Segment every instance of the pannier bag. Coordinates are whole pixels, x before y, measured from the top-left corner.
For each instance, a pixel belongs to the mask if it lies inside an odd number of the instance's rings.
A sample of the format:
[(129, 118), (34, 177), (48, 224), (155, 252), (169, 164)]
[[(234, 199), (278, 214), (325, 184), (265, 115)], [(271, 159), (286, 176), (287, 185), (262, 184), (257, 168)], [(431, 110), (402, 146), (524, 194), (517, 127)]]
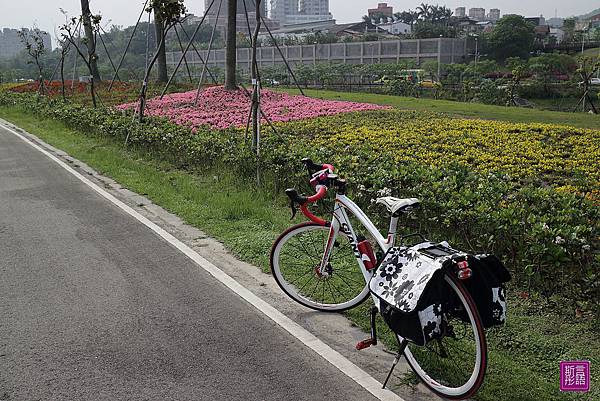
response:
[[(455, 312), (446, 310), (455, 296), (445, 281), (444, 271), (455, 271), (455, 260), (467, 260), (472, 271), (471, 277), (462, 281), (473, 297), (485, 327), (490, 327), (504, 322), (506, 314), (503, 283), (510, 279), (510, 274), (495, 256), (482, 255), (475, 257), (449, 247), (446, 242), (440, 243), (424, 242), (411, 247), (395, 247), (389, 250), (376, 271), (369, 284), (371, 292), (379, 299), (381, 314), (388, 325), (394, 332), (418, 345), (424, 345), (433, 339), (440, 338), (444, 332), (444, 313)], [(464, 311), (456, 317), (465, 320), (469, 319)]]
[[(483, 326), (486, 328), (504, 324), (506, 319), (506, 314), (505, 283), (511, 280), (510, 274), (506, 268), (496, 256), (492, 255), (477, 255), (475, 256), (469, 256), (467, 260), (472, 271), (472, 275), (469, 279), (462, 281), (465, 287), (472, 297), (477, 307)], [(463, 320), (468, 318), (463, 316)]]

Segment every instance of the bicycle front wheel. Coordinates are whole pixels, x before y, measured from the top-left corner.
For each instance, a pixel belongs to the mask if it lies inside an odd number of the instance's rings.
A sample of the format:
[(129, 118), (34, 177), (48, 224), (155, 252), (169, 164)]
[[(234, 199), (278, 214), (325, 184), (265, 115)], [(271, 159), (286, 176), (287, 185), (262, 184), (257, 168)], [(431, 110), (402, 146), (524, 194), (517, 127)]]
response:
[(487, 363), (487, 349), (484, 328), (474, 302), (471, 296), (459, 280), (452, 274), (446, 273), (444, 278), (451, 296), (448, 304), (444, 306), (444, 334), (442, 338), (433, 340), (423, 347), (417, 346), (409, 343), (404, 352), (405, 358), (413, 370), (425, 385), (437, 394), (445, 398), (454, 400), (468, 398), (477, 392), (483, 381)]
[(294, 226), (287, 230), (277, 239), (272, 248), (270, 262), (273, 275), (280, 288), (289, 296), (297, 302), (312, 309), (331, 312), (347, 310), (357, 305), (366, 299), (369, 294), (369, 289), (355, 256), (351, 245), (345, 235), (338, 235), (335, 242), (331, 256), (322, 275), (319, 269), (329, 235), (329, 228), (313, 223), (308, 222)]

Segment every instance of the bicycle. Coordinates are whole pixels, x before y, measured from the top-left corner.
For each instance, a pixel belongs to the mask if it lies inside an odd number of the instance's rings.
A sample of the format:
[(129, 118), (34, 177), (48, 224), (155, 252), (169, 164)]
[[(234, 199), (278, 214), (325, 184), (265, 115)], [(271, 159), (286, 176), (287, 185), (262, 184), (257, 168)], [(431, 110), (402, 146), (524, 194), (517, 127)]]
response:
[[(385, 253), (393, 247), (397, 241), (396, 233), (400, 217), (413, 211), (420, 203), (417, 198), (401, 199), (390, 197), (377, 198), (376, 203), (384, 205), (391, 216), (387, 237), (383, 236), (368, 217), (346, 194), (346, 182), (334, 174), (334, 167), (330, 164), (315, 164), (309, 159), (302, 159), (310, 174), (310, 183), (316, 192), (311, 196), (299, 195), (296, 189), (285, 190), (291, 202), (292, 218), (296, 213), (296, 205), (300, 205), (300, 210), (310, 221), (295, 225), (284, 231), (273, 244), (270, 259), (272, 273), (278, 285), (290, 298), (307, 307), (318, 311), (335, 312), (347, 310), (360, 304), (370, 296), (369, 283), (377, 266), (376, 257), (369, 240), (355, 230), (350, 219), (352, 215), (376, 243), (381, 252)], [(447, 333), (441, 338), (433, 341), (421, 348), (396, 334), (399, 347), (398, 354), (383, 386), (385, 387), (398, 360), (402, 354), (411, 368), (423, 383), (436, 394), (449, 399), (463, 399), (471, 396), (481, 387), (487, 364), (487, 349), (484, 328), (474, 301), (457, 276), (446, 271), (444, 275), (444, 284), (454, 294), (452, 298), (456, 304), (447, 310), (459, 309), (464, 312), (462, 318), (449, 313), (444, 316)], [(331, 188), (336, 190), (336, 197), (331, 220), (327, 221), (316, 216), (308, 210), (308, 205), (322, 200)], [(371, 310), (371, 338), (358, 344), (357, 350), (377, 344), (375, 318), (379, 310), (378, 298), (372, 295), (374, 306)], [(400, 243), (407, 238), (418, 234), (400, 237)]]

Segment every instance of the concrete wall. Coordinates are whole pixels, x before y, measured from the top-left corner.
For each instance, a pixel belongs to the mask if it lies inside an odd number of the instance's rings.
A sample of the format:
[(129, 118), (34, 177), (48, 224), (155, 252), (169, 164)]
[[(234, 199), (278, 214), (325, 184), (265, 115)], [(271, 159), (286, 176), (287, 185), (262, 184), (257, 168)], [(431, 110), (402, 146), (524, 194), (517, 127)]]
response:
[[(465, 39), (440, 38), (434, 39), (395, 40), (385, 41), (286, 46), (281, 47), (285, 57), (291, 65), (325, 63), (330, 62), (335, 63), (358, 64), (397, 63), (406, 60), (414, 60), (418, 63), (430, 60), (439, 61), (443, 63), (462, 63), (467, 53)], [(284, 65), (276, 47), (263, 47), (258, 49), (257, 54), (258, 61), (260, 66)], [(224, 68), (225, 58), (225, 49), (212, 50), (209, 58), (206, 50), (200, 52), (204, 60), (209, 59), (208, 65)], [(242, 48), (237, 50), (238, 68), (249, 70), (251, 58), (251, 49)], [(172, 66), (177, 64), (181, 57), (181, 52), (167, 52), (167, 63)], [(188, 64), (202, 64), (194, 51), (189, 51), (186, 56)]]

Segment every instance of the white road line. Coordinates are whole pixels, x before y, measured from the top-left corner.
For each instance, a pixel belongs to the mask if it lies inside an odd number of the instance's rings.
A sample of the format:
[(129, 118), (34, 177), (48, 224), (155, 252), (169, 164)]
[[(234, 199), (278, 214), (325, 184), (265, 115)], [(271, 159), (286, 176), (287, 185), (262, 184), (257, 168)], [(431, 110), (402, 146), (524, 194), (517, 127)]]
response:
[(175, 237), (85, 177), (61, 160), (27, 138), (4, 124), (0, 123), (3, 128), (12, 133), (48, 157), (96, 192), (156, 233), (179, 250), (203, 269), (277, 324), (299, 340), (373, 395), (380, 400), (391, 401), (406, 401), (388, 389), (382, 389), (382, 384), (370, 375), (305, 329), (286, 316), (278, 310), (243, 286), (230, 276), (211, 263)]

